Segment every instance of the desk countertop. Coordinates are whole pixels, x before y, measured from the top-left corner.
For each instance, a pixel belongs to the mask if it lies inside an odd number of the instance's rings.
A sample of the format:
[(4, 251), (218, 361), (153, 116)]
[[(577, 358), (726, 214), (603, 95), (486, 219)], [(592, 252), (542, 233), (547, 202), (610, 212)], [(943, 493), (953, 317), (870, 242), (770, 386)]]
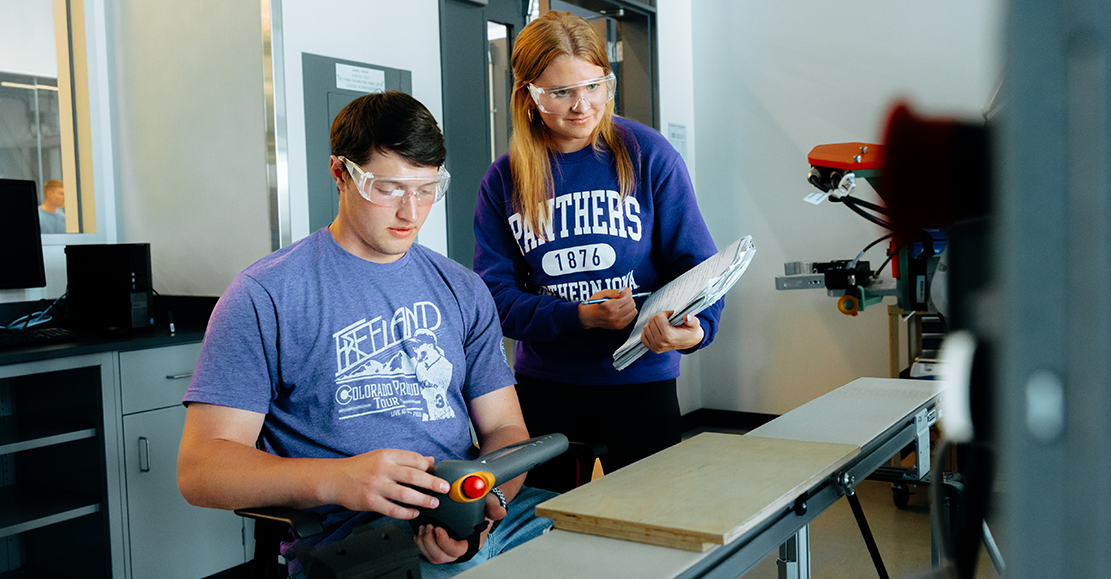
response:
[(753, 436), (804, 441), (815, 441), (851, 444), (862, 448), (891, 427), (893, 419), (908, 415), (940, 392), (943, 385), (940, 381), (875, 378), (860, 378), (809, 402), (747, 433), (746, 436)]
[[(0, 347), (0, 365), (6, 365), (105, 352), (139, 350), (202, 341), (207, 326), (208, 318), (217, 298), (194, 296), (155, 296), (156, 324), (148, 329), (137, 330), (121, 335), (114, 335), (98, 332), (78, 332), (77, 339), (73, 341), (26, 347)], [(163, 312), (169, 307), (175, 312), (175, 332), (171, 334)]]
[(0, 365), (6, 365), (113, 351), (129, 351), (202, 341), (204, 336), (204, 327), (184, 327), (178, 326), (176, 331), (172, 336), (166, 327), (140, 331), (120, 336), (110, 336), (94, 334), (79, 334), (77, 340), (73, 341), (28, 347), (8, 347), (0, 349)]

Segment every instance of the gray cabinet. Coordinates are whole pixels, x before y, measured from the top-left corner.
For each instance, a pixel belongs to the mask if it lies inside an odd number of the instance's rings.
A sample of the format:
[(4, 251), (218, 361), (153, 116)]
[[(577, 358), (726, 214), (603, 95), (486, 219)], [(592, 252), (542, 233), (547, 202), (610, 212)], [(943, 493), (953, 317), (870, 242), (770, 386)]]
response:
[(129, 545), (127, 554), (133, 579), (197, 579), (246, 562), (243, 519), (228, 511), (200, 508), (188, 504), (178, 491), (176, 479), (177, 455), (186, 412), (181, 402), (200, 352), (200, 343), (119, 353), (123, 429), (122, 446)]
[(117, 386), (114, 353), (103, 353), (0, 366), (0, 577), (51, 577), (124, 578), (119, 481)]
[(0, 364), (0, 577), (69, 577), (125, 579), (198, 579), (244, 563), (253, 541), (244, 541), (245, 522), (231, 512), (191, 506), (182, 498), (176, 484), (176, 461), (186, 411), (181, 401), (200, 353), (200, 341), (145, 349), (62, 356), (35, 361)]

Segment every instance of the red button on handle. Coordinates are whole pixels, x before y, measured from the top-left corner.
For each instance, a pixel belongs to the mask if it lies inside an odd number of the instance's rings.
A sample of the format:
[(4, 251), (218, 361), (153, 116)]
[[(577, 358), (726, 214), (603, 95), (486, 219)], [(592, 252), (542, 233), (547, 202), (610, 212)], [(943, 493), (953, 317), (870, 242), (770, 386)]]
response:
[(463, 480), (461, 487), (462, 494), (468, 498), (475, 499), (482, 497), (486, 491), (486, 483), (481, 477), (475, 476), (469, 476)]

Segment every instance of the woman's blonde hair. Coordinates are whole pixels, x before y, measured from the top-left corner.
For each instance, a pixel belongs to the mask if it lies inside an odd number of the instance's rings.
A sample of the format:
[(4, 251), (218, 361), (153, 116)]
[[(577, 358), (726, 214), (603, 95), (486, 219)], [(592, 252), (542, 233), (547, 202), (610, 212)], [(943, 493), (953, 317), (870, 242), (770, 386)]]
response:
[[(509, 159), (514, 186), (513, 205), (537, 237), (543, 237), (551, 220), (548, 201), (554, 187), (549, 155), (556, 145), (538, 111), (532, 112), (533, 103), (527, 86), (536, 80), (554, 60), (562, 56), (575, 57), (601, 67), (606, 75), (611, 72), (604, 42), (587, 22), (580, 17), (566, 12), (549, 11), (525, 27), (516, 39), (512, 55), (512, 65), (515, 79), (511, 102), (514, 129), (511, 137)], [(597, 149), (610, 151), (615, 159), (621, 198), (631, 195), (635, 184), (635, 172), (632, 160), (613, 120), (614, 101), (610, 100), (605, 106), (603, 117), (591, 136), (591, 144)]]

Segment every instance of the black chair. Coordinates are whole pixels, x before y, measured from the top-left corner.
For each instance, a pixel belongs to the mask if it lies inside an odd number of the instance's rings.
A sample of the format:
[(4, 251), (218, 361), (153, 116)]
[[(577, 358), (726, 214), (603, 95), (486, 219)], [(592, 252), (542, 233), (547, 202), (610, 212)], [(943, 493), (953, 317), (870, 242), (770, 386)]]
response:
[[(411, 540), (396, 541), (397, 537), (409, 536), (392, 524), (372, 530), (366, 527), (357, 530), (343, 540), (305, 555), (312, 558), (313, 579), (319, 575), (328, 579), (416, 579), (420, 578), (419, 563), (419, 550)], [(252, 579), (286, 579), (288, 575), (287, 566), (280, 560), (280, 541), (291, 531), (297, 539), (308, 538), (324, 531), (318, 513), (286, 507), (259, 507), (234, 510), (235, 514), (255, 520), (255, 545), (252, 573)], [(549, 471), (559, 473), (545, 486), (560, 493), (587, 483), (591, 480), (595, 460), (605, 455), (607, 451), (605, 444), (594, 442), (571, 442), (566, 452), (548, 461)]]
[(285, 507), (259, 507), (234, 510), (235, 514), (255, 521), (254, 534), (255, 544), (252, 568), (252, 579), (285, 579), (288, 573), (285, 565), (280, 562), (279, 555), (280, 541), (290, 529), (297, 539), (304, 539), (323, 532), (323, 528), (320, 516), (314, 512)]
[[(372, 528), (365, 524), (338, 542), (305, 550), (299, 556), (307, 577), (315, 579), (420, 579), (419, 549), (407, 534), (395, 524)], [(280, 541), (289, 530), (300, 540), (323, 532), (320, 519), (316, 513), (287, 507), (264, 507), (235, 510), (236, 514), (255, 520), (255, 555), (252, 574), (253, 579), (285, 579), (288, 575), (287, 566), (279, 557)]]

